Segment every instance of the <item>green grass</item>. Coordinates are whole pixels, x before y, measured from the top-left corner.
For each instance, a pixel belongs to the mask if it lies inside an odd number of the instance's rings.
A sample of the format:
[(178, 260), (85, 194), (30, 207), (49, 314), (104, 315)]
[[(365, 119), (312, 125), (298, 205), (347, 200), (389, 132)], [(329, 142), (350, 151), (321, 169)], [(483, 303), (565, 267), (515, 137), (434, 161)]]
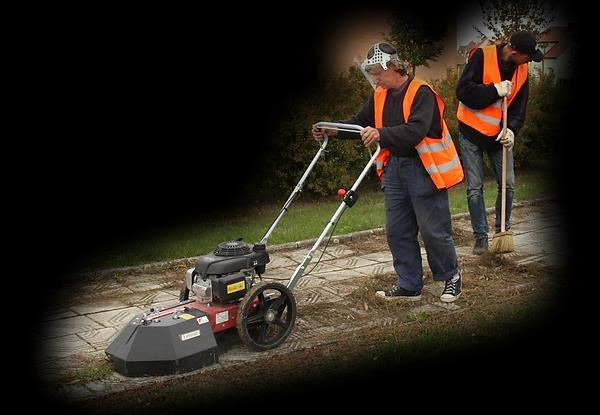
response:
[[(116, 246), (108, 252), (103, 252), (87, 264), (88, 270), (108, 268), (203, 255), (211, 251), (220, 242), (241, 238), (250, 243), (257, 242), (264, 234), (278, 213), (289, 194), (284, 194), (281, 201), (264, 205), (247, 207), (244, 211), (236, 213), (226, 212), (198, 222), (176, 225), (165, 231), (140, 235), (128, 245)], [(277, 244), (314, 238), (318, 237), (341, 203), (337, 196), (326, 197), (319, 201), (303, 201), (302, 194), (291, 206), (269, 239), (269, 246)], [(334, 234), (339, 235), (357, 231), (382, 227), (384, 222), (383, 192), (375, 190), (363, 190), (355, 206), (346, 210), (337, 225)], [(515, 202), (554, 195), (546, 173), (537, 172), (518, 172)], [(468, 212), (465, 185), (462, 183), (449, 191), (450, 204), (452, 213)], [(491, 177), (486, 183), (484, 190), (486, 207), (494, 206), (496, 194), (496, 186)]]
[(106, 362), (98, 363), (84, 367), (78, 371), (76, 375), (76, 379), (78, 382), (85, 383), (99, 381), (106, 379), (111, 376), (113, 372), (110, 363)]

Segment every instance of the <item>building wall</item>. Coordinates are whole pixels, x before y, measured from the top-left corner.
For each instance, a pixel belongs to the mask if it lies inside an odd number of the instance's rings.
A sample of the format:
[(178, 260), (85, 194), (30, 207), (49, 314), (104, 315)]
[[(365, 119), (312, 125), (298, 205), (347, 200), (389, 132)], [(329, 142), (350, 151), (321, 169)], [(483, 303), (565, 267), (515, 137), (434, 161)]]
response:
[[(551, 69), (554, 73), (556, 77), (556, 80), (564, 80), (574, 78), (574, 73), (571, 63), (573, 59), (572, 55), (574, 50), (570, 49), (564, 51), (561, 55), (556, 58), (550, 59), (544, 59), (543, 64), (543, 70), (546, 72)], [(532, 61), (529, 65), (530, 67), (530, 74), (534, 76), (537, 74), (537, 70), (542, 68), (542, 62), (537, 63)]]

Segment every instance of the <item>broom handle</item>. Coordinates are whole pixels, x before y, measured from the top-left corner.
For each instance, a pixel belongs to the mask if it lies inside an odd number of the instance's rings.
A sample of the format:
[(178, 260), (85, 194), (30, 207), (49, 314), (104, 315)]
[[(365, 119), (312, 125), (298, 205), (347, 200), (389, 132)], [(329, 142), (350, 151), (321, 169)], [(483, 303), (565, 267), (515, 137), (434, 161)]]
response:
[[(501, 208), (501, 232), (505, 232), (506, 200), (506, 175), (507, 153), (507, 149), (504, 145), (502, 148), (502, 169)], [(503, 119), (502, 136), (505, 137), (507, 128), (507, 97), (504, 95), (502, 103)]]

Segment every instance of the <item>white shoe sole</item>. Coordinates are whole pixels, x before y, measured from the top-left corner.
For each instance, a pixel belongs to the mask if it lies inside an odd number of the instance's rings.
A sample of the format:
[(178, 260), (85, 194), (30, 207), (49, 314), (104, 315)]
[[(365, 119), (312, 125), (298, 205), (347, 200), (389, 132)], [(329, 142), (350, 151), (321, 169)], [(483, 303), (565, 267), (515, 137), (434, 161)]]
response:
[(386, 300), (395, 300), (414, 301), (418, 301), (421, 299), (421, 295), (408, 297), (406, 296), (390, 296), (392, 297), (385, 296), (385, 292), (383, 291), (376, 291), (375, 295), (382, 298)]
[(445, 297), (441, 296), (440, 299), (443, 302), (448, 303), (453, 302), (459, 298), (462, 293), (462, 292), (457, 295), (458, 296), (452, 297)]

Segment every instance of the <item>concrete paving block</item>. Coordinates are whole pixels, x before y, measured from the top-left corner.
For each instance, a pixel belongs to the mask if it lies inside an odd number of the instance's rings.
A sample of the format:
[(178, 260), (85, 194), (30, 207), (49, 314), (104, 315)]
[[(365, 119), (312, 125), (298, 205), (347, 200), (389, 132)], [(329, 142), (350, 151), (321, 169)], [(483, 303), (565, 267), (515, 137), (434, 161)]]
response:
[(415, 315), (422, 314), (420, 313), (430, 314), (440, 312), (442, 311), (442, 309), (431, 304), (423, 304), (425, 305), (420, 305), (411, 309), (411, 313)]
[(540, 222), (534, 219), (531, 220), (520, 221), (516, 222), (512, 221), (511, 229), (514, 228), (518, 228), (518, 231), (512, 230), (517, 235), (532, 233), (540, 228)]
[(121, 331), (114, 327), (105, 328), (91, 331), (82, 332), (77, 334), (83, 340), (90, 344), (96, 349), (100, 349), (104, 350), (117, 336), (119, 333)]
[(345, 267), (337, 265), (331, 262), (326, 262), (322, 261), (318, 263), (313, 262), (308, 264), (304, 276), (313, 275), (317, 275), (328, 272), (333, 271), (338, 271), (344, 269)]
[(146, 292), (136, 293), (130, 296), (126, 299), (127, 303), (133, 306), (137, 306), (139, 307), (146, 308), (152, 305), (152, 304), (170, 300), (173, 301), (177, 300), (178, 296), (171, 295), (171, 294), (165, 291), (152, 291)]
[(87, 292), (93, 292), (98, 293), (107, 291), (108, 292), (118, 291), (123, 288), (127, 288), (122, 284), (121, 280), (118, 281), (113, 279), (107, 279), (102, 281), (96, 282), (92, 282), (87, 284), (85, 283), (80, 284), (80, 289), (81, 289)]
[(392, 253), (388, 250), (384, 251), (383, 251), (362, 255), (359, 257), (378, 262), (389, 262), (393, 261)]
[(361, 267), (370, 266), (378, 264), (378, 262), (359, 256), (353, 256), (351, 257), (341, 258), (328, 262), (328, 264), (344, 269), (356, 269)]
[(59, 308), (61, 309), (50, 310), (45, 314), (41, 316), (41, 320), (44, 321), (64, 319), (69, 317), (73, 317), (77, 316), (77, 313), (76, 313), (71, 310), (64, 308)]
[[(121, 327), (125, 325), (134, 317), (139, 314), (143, 314), (144, 310), (138, 307), (129, 307), (129, 308), (117, 310), (108, 311), (89, 315), (89, 319), (90, 318), (103, 326), (97, 328), (108, 327)], [(90, 331), (88, 330), (82, 329), (78, 332)]]
[(302, 249), (300, 250), (296, 249), (294, 250), (279, 254), (283, 256), (289, 261), (293, 263), (285, 266), (286, 267), (294, 267), (304, 260), (305, 257), (308, 252), (308, 249)]
[(330, 293), (340, 298), (340, 300), (347, 296), (356, 290), (359, 286), (348, 284), (326, 284), (319, 288), (321, 291), (325, 291)]
[(523, 245), (519, 245), (515, 244), (515, 249), (516, 251), (518, 247), (518, 252), (522, 254), (520, 255), (527, 256), (534, 256), (545, 255), (546, 253), (543, 248), (539, 245), (534, 243), (528, 243), (530, 244)]
[(41, 361), (53, 360), (62, 358), (79, 353), (90, 353), (94, 351), (94, 348), (76, 335), (74, 334), (45, 340), (40, 343), (40, 351)]
[(524, 265), (535, 262), (540, 258), (546, 255), (544, 254), (539, 254), (535, 255), (526, 255), (524, 256), (520, 259), (515, 262), (519, 265)]
[(129, 307), (129, 305), (122, 301), (118, 300), (102, 300), (100, 301), (92, 302), (74, 306), (70, 307), (71, 310), (80, 315), (84, 315), (107, 311), (116, 310)]
[(322, 273), (321, 272), (318, 276), (328, 281), (337, 281), (360, 277), (364, 275), (356, 271), (352, 270), (344, 269), (346, 270), (333, 271)]
[(296, 268), (279, 268), (274, 271), (268, 275), (263, 275), (263, 281), (271, 281), (283, 283), (287, 283), (293, 274)]
[(342, 258), (350, 256), (355, 255), (355, 251), (352, 250), (345, 245), (338, 245), (340, 246), (328, 247), (326, 253), (327, 253), (336, 258)]
[[(150, 304), (149, 306), (143, 308), (148, 312), (150, 308), (154, 308), (155, 310), (160, 309), (164, 309), (172, 306), (176, 306), (178, 303), (178, 298), (175, 298), (168, 300)], [(190, 300), (192, 297), (192, 295), (190, 295)]]
[(250, 362), (258, 360), (261, 356), (262, 352), (253, 352), (249, 350), (247, 346), (241, 344), (232, 348), (224, 355), (219, 355), (219, 363), (225, 367), (233, 363), (246, 362)]
[(49, 321), (44, 324), (41, 329), (41, 338), (53, 338), (78, 333), (84, 331), (91, 331), (91, 330), (103, 328), (102, 325), (86, 316), (76, 316), (63, 319)]
[[(322, 248), (326, 245), (323, 245), (327, 242), (325, 240), (324, 242), (319, 249), (315, 252), (314, 257), (315, 260), (321, 258), (322, 261), (329, 260), (337, 258), (329, 252), (333, 250), (338, 246), (334, 246), (330, 243), (327, 247), (324, 253)], [(304, 255), (306, 255), (307, 254), (310, 248), (309, 249), (305, 249), (305, 251), (300, 253)]]
[[(284, 254), (292, 264), (284, 265), (288, 267), (296, 265), (302, 262), (308, 253), (310, 248), (303, 249), (298, 249)], [(329, 253), (330, 249), (329, 247), (326, 252), (322, 255), (321, 261), (329, 260), (336, 258)], [(312, 259), (312, 262), (317, 261), (321, 256), (321, 249), (320, 251), (315, 252)]]
[(85, 384), (85, 387), (91, 392), (95, 395), (101, 395), (107, 392), (107, 385), (109, 385), (105, 382), (95, 381), (93, 382), (89, 382)]
[(382, 275), (390, 273), (395, 273), (395, 270), (393, 266), (392, 261), (384, 264), (380, 263), (372, 265), (355, 268), (353, 270), (363, 275), (369, 276)]
[(77, 300), (78, 304), (84, 303), (88, 303), (97, 301), (100, 298), (125, 297), (135, 293), (127, 287), (122, 287), (113, 288), (113, 289), (101, 291), (92, 291), (86, 292), (80, 295)]
[(312, 288), (326, 285), (327, 283), (323, 277), (317, 277), (309, 275), (301, 278), (296, 284), (294, 291), (301, 290), (307, 288)]
[(568, 259), (567, 255), (556, 253), (551, 253), (549, 254), (544, 254), (534, 257), (534, 261), (542, 264), (547, 266), (562, 267), (568, 265)]
[[(136, 293), (157, 290), (162, 290), (166, 285), (171, 282), (155, 282), (158, 280), (151, 280), (145, 277), (139, 277), (146, 282), (138, 282), (126, 285), (128, 286), (126, 287)], [(185, 277), (185, 274), (182, 274), (182, 282)]]
[(453, 303), (446, 303), (439, 301), (437, 301), (432, 304), (434, 305), (450, 311), (456, 311), (460, 309), (462, 308), (457, 304)]
[[(334, 271), (339, 271), (343, 269), (343, 268), (326, 263), (322, 261), (315, 266), (315, 262), (309, 263), (306, 269), (301, 278), (302, 279), (310, 277), (320, 277), (324, 273)], [(278, 274), (271, 274), (269, 277), (263, 276), (264, 279), (276, 281), (283, 283), (287, 283), (296, 270), (297, 266), (295, 267), (278, 268)]]
[(88, 367), (106, 362), (104, 350), (98, 350), (87, 352), (82, 348), (75, 353), (68, 355), (55, 356), (43, 362), (38, 363), (36, 370), (42, 378), (51, 384), (58, 384), (73, 383), (77, 381), (77, 374), (82, 371), (85, 367)]
[(273, 255), (269, 255), (270, 261), (266, 266), (266, 271), (264, 275), (268, 277), (269, 271), (279, 268), (284, 267), (293, 266), (297, 265), (298, 261), (295, 261), (281, 254), (275, 254)]
[(143, 387), (145, 384), (149, 384), (159, 382), (162, 377), (136, 378), (128, 378), (121, 375), (117, 373), (113, 372), (113, 375), (107, 380), (102, 383), (104, 388), (99, 389), (94, 391), (95, 395), (103, 395), (109, 393), (115, 393), (135, 388)]
[(306, 288), (301, 291), (298, 291), (295, 296), (296, 302), (299, 306), (304, 304), (308, 304), (325, 303), (339, 301), (343, 299), (331, 290), (326, 290), (320, 287), (316, 287), (314, 288)]
[[(179, 298), (179, 296), (181, 288), (176, 288), (178, 289), (173, 289), (163, 290), (164, 292), (168, 294), (172, 297)], [(182, 280), (182, 287), (183, 285), (183, 278)]]

